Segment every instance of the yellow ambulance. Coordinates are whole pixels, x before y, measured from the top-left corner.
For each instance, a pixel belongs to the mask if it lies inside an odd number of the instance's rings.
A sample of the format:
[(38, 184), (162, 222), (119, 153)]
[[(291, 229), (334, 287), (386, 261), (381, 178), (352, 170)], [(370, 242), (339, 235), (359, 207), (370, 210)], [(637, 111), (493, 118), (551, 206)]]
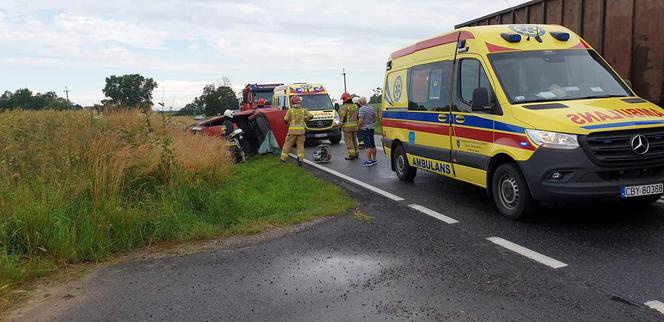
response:
[(392, 53), (386, 67), (383, 101), (383, 147), (399, 180), (413, 180), (418, 169), (457, 179), (486, 189), (500, 212), (508, 218), (520, 219), (532, 212), (538, 203), (555, 203), (590, 202), (603, 200), (628, 202), (636, 205), (654, 203), (664, 192), (664, 110), (637, 96), (597, 52), (572, 31), (558, 25), (495, 25), (464, 28), (416, 43)]
[(322, 140), (327, 139), (333, 144), (338, 144), (341, 140), (341, 132), (339, 126), (340, 122), (338, 113), (335, 111), (328, 93), (322, 84), (310, 83), (295, 83), (276, 87), (272, 98), (273, 108), (278, 108), (286, 111), (290, 106), (290, 97), (296, 95), (301, 97), (303, 106), (315, 116), (305, 124), (306, 133), (305, 135), (307, 140)]

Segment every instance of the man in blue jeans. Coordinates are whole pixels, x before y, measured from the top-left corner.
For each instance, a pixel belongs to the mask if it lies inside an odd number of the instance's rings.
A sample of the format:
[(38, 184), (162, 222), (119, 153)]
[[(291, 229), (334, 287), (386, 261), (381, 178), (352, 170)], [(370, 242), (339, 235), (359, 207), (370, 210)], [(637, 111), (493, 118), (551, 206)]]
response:
[(374, 135), (375, 124), (377, 117), (376, 113), (373, 107), (369, 106), (365, 97), (361, 97), (357, 103), (361, 106), (358, 113), (359, 119), (359, 123), (358, 123), (360, 130), (358, 136), (363, 140), (365, 148), (367, 152), (367, 160), (362, 163), (363, 167), (373, 166), (377, 164), (376, 155), (376, 149)]

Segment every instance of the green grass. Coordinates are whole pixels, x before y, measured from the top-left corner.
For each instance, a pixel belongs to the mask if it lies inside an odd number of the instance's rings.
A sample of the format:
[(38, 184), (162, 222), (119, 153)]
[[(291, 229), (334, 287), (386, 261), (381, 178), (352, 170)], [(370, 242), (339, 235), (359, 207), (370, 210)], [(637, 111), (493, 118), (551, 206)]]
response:
[(16, 291), (35, 278), (47, 275), (70, 264), (102, 261), (110, 256), (158, 242), (196, 240), (241, 233), (254, 233), (276, 226), (292, 224), (318, 217), (341, 213), (354, 206), (354, 201), (339, 188), (314, 176), (293, 164), (281, 164), (274, 157), (260, 157), (245, 164), (233, 166), (225, 143), (217, 138), (186, 135), (177, 121), (152, 116), (149, 120), (134, 111), (108, 114), (93, 114), (86, 112), (33, 112), (15, 111), (0, 113), (0, 120), (0, 312), (15, 298)]
[[(100, 209), (86, 208), (84, 200), (77, 204), (84, 208), (69, 215), (40, 212), (35, 212), (32, 218), (48, 216), (51, 220), (44, 218), (39, 223), (29, 222), (9, 224), (10, 229), (19, 229), (18, 225), (32, 228), (34, 239), (49, 240), (51, 245), (58, 245), (60, 256), (48, 256), (46, 249), (43, 254), (21, 254), (16, 248), (9, 254), (6, 247), (0, 250), (0, 288), (0, 298), (8, 299), (9, 293), (28, 281), (52, 272), (63, 262), (72, 263), (91, 260), (97, 261), (113, 254), (143, 246), (155, 241), (203, 239), (226, 235), (258, 233), (271, 227), (294, 224), (320, 217), (343, 213), (354, 206), (354, 200), (338, 187), (314, 176), (294, 164), (281, 164), (275, 157), (261, 157), (233, 169), (233, 175), (223, 184), (201, 182), (195, 187), (185, 186), (158, 199), (128, 208), (117, 208), (113, 205), (107, 205)], [(102, 225), (99, 219), (85, 217), (88, 210), (91, 217), (103, 215), (108, 217)], [(26, 209), (24, 214), (35, 211), (35, 209)], [(72, 256), (67, 254), (82, 254)]]
[(247, 164), (235, 168), (233, 177), (225, 185), (226, 189), (215, 192), (213, 199), (216, 207), (224, 209), (231, 221), (222, 223), (234, 233), (252, 233), (262, 230), (264, 226), (278, 226), (298, 223), (320, 217), (338, 214), (347, 210), (354, 206), (355, 202), (340, 188), (312, 175), (293, 163), (282, 164), (277, 158), (266, 156), (254, 159)]

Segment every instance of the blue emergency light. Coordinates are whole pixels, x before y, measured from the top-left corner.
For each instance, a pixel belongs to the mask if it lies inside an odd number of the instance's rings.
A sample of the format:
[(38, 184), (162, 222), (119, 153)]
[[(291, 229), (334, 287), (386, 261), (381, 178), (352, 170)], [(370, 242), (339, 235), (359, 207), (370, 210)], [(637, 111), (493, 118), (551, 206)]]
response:
[(517, 34), (505, 33), (501, 33), (501, 37), (505, 40), (511, 43), (517, 43), (521, 41), (521, 35)]
[(550, 32), (551, 36), (557, 40), (562, 41), (564, 42), (569, 40), (570, 38), (570, 34), (566, 32), (558, 32), (552, 31), (554, 32)]

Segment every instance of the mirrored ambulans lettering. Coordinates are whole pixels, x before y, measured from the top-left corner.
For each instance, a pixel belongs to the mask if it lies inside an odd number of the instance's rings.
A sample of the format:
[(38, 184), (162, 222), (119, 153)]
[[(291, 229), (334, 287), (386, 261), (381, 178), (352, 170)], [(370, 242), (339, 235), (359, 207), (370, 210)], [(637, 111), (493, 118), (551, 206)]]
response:
[(654, 108), (632, 108), (628, 109), (620, 109), (600, 111), (592, 111), (580, 113), (566, 114), (570, 121), (577, 124), (583, 124), (599, 122), (610, 120), (615, 120), (635, 118), (660, 117), (664, 117), (664, 112)]
[(451, 174), (451, 164), (431, 159), (422, 158), (415, 156), (413, 158), (413, 166), (419, 168), (433, 172), (441, 174), (447, 175)]

